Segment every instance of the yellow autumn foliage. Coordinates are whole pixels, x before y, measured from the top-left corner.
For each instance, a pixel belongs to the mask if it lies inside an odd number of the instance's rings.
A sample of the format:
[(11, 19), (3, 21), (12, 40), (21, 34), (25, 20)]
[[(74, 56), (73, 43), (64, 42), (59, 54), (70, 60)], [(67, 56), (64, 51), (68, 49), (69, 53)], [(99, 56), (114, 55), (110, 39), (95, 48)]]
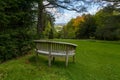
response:
[(84, 17), (82, 16), (78, 16), (74, 19), (73, 24), (74, 25), (72, 26), (77, 27), (81, 24), (80, 23), (84, 21)]

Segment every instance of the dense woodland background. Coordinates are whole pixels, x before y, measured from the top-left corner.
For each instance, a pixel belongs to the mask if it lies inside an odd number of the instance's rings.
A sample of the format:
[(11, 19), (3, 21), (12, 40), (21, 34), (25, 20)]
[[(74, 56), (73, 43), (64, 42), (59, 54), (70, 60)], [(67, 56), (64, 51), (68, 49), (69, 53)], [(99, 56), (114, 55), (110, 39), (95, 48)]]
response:
[(108, 5), (110, 6), (107, 6), (100, 10), (95, 14), (94, 15), (88, 14), (84, 14), (81, 16), (76, 17), (75, 19), (71, 19), (67, 24), (68, 25), (65, 25), (60, 33), (62, 39), (63, 38), (78, 39), (93, 39), (108, 40), (120, 40), (120, 12), (112, 5)]
[[(95, 14), (94, 15), (88, 14), (84, 14), (81, 16), (76, 17), (75, 19), (72, 19), (59, 31), (58, 32), (54, 26), (54, 22), (55, 20), (53, 15), (49, 12), (45, 10), (45, 7), (49, 5), (54, 5), (51, 7), (59, 7), (57, 6), (64, 8), (68, 10), (70, 8), (66, 8), (69, 6), (57, 5), (63, 3), (58, 0), (47, 0), (49, 3), (45, 5), (43, 5), (43, 0), (0, 0), (0, 63), (10, 59), (18, 57), (24, 55), (30, 50), (33, 48), (33, 40), (42, 38), (45, 39), (61, 38), (70, 39), (92, 39), (111, 40), (120, 40), (120, 19), (119, 0), (111, 1), (114, 3), (103, 8)], [(71, 4), (68, 2), (66, 2), (63, 0), (65, 4)], [(38, 2), (38, 7), (36, 7), (36, 5)], [(72, 7), (73, 10), (77, 11), (77, 9), (73, 9)], [(37, 16), (39, 18), (36, 20)], [(83, 10), (83, 8), (80, 9)], [(108, 1), (110, 0), (105, 0)], [(74, 0), (76, 1), (78, 0)]]

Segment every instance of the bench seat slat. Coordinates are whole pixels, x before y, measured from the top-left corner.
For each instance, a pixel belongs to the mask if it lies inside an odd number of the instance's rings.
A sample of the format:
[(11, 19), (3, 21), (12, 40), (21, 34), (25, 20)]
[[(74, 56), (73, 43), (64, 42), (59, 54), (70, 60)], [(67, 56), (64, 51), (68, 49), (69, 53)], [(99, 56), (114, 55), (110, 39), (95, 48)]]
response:
[[(51, 56), (66, 56), (65, 52), (53, 52), (52, 51)], [(47, 51), (38, 50), (35, 52), (37, 52), (44, 55), (49, 55), (49, 52)], [(71, 56), (75, 55), (74, 51), (70, 51), (68, 55)]]

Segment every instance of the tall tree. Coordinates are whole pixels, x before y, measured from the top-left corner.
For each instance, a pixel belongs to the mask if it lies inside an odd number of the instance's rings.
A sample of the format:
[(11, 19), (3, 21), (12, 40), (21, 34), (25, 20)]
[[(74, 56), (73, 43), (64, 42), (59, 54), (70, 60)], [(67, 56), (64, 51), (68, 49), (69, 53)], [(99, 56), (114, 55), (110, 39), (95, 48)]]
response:
[(86, 9), (90, 3), (93, 3), (91, 1), (87, 0), (37, 0), (38, 2), (38, 16), (37, 31), (39, 35), (41, 35), (45, 27), (45, 25), (44, 18), (45, 20), (44, 15), (45, 13), (47, 8), (59, 8), (59, 9), (63, 8), (64, 9), (78, 11), (76, 12), (86, 11)]

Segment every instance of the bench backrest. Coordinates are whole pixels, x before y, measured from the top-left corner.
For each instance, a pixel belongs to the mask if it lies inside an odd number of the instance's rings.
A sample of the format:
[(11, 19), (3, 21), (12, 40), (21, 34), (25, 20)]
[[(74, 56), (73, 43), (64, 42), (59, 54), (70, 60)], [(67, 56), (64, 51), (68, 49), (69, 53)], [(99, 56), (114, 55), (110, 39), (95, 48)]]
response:
[(44, 51), (53, 52), (66, 54), (66, 52), (69, 53), (75, 51), (77, 45), (69, 43), (63, 42), (50, 41), (44, 40), (34, 40), (34, 41), (36, 44), (36, 49)]

